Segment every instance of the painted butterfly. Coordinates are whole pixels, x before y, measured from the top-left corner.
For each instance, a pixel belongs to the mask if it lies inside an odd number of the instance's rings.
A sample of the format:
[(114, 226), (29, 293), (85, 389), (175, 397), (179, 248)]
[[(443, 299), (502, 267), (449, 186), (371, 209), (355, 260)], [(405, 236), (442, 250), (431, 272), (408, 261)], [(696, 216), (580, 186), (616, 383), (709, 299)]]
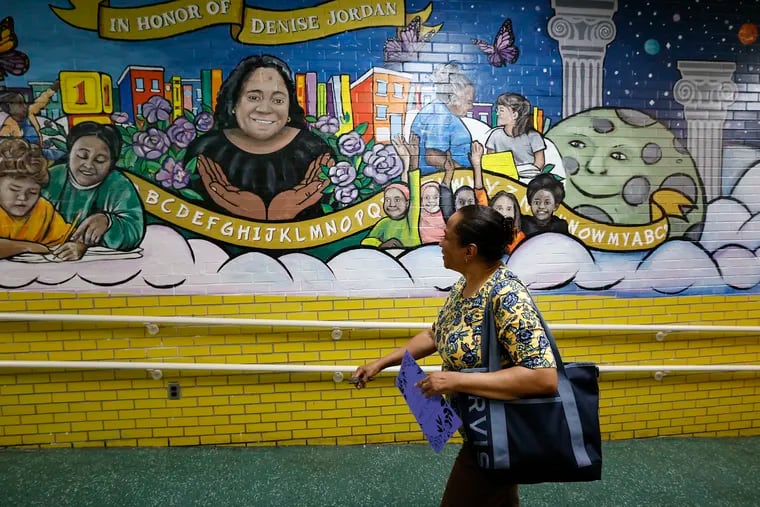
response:
[(384, 46), (384, 56), (386, 62), (396, 61), (397, 62), (404, 62), (417, 59), (416, 53), (420, 51), (422, 44), (431, 41), (437, 30), (431, 30), (421, 36), (421, 21), (420, 16), (415, 16), (406, 27), (401, 30), (398, 38), (394, 37), (387, 39)]
[(501, 67), (507, 64), (515, 64), (519, 55), (519, 51), (518, 47), (514, 45), (515, 39), (511, 19), (507, 18), (502, 25), (495, 37), (492, 45), (480, 39), (472, 39), (473, 44), (477, 46), (487, 55), (490, 65), (497, 67)]
[(0, 80), (2, 80), (9, 74), (19, 76), (24, 74), (29, 68), (29, 57), (24, 53), (15, 49), (18, 43), (18, 40), (14, 30), (14, 23), (12, 17), (5, 17), (0, 23)]

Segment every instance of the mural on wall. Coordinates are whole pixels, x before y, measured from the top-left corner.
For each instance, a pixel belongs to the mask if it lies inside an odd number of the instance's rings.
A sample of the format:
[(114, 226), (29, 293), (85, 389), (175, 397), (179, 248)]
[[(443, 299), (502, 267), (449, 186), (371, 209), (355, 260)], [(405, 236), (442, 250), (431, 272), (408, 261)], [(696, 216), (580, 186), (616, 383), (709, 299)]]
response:
[[(452, 284), (458, 275), (443, 268), (439, 246), (446, 220), (461, 206), (480, 202), (515, 218), (515, 240), (504, 254), (508, 265), (534, 288), (560, 293), (645, 295), (760, 292), (760, 201), (753, 190), (760, 182), (760, 116), (757, 112), (757, 31), (750, 14), (760, 12), (760, 3), (745, 1), (747, 9), (710, 13), (682, 1), (646, 6), (614, 0), (499, 3), (499, 15), (488, 21), (476, 12), (451, 11), (446, 3), (329, 1), (305, 7), (302, 2), (257, 2), (255, 6), (239, 0), (112, 1), (80, 0), (49, 5), (35, 0), (0, 11), (0, 101), (0, 286), (5, 289), (146, 292), (237, 292), (362, 295), (434, 295)], [(41, 16), (55, 37), (39, 30)]]

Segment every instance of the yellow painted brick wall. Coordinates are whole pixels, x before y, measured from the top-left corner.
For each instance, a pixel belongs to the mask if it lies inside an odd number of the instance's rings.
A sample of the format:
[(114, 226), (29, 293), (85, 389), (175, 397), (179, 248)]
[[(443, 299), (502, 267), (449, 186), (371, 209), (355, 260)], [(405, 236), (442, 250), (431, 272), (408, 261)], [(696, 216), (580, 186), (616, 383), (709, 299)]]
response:
[[(420, 431), (394, 386), (392, 375), (383, 375), (366, 390), (358, 391), (344, 382), (335, 384), (330, 373), (292, 374), (240, 374), (165, 370), (163, 379), (155, 380), (144, 370), (0, 370), (0, 446), (64, 447), (169, 446), (209, 444), (253, 445), (350, 444), (422, 441)], [(165, 326), (153, 337), (140, 325), (0, 322), (0, 360), (87, 360), (331, 364), (361, 364), (405, 343), (411, 333), (403, 330), (345, 330), (341, 341), (332, 340), (329, 329)], [(659, 382), (650, 374), (604, 374), (601, 378), (601, 420), (605, 439), (684, 435), (697, 436), (760, 436), (760, 375), (753, 373), (668, 374)], [(348, 299), (329, 297), (220, 296), (122, 296), (0, 292), (0, 312), (78, 313), (82, 314), (212, 316), (281, 319), (433, 321), (442, 299)], [(575, 332), (555, 332), (565, 360), (591, 360), (603, 365), (760, 363), (760, 335), (672, 333), (659, 343), (653, 333)], [(760, 298), (744, 296), (703, 296), (637, 299), (594, 297), (543, 296), (537, 299), (548, 321), (570, 323), (756, 325), (760, 320)], [(183, 396), (178, 400), (167, 400), (167, 383), (179, 382)], [(436, 358), (428, 358), (425, 364), (437, 364)]]

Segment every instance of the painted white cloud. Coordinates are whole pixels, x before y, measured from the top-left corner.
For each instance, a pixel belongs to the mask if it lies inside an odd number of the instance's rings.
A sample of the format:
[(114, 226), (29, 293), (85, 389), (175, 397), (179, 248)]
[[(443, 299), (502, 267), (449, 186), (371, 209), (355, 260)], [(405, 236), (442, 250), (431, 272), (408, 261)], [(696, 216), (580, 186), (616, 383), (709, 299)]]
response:
[(335, 276), (337, 282), (336, 287), (338, 293), (344, 295), (351, 295), (371, 293), (380, 296), (408, 296), (414, 289), (413, 275), (407, 271), (397, 259), (388, 253), (372, 249), (357, 249), (344, 252), (329, 261), (328, 265)]
[[(290, 253), (276, 259), (259, 252), (250, 252), (231, 259), (221, 247), (202, 239), (187, 240), (168, 226), (150, 225), (147, 229), (140, 258), (95, 260), (68, 263), (0, 261), (0, 289), (146, 293), (207, 293), (316, 294), (409, 297), (441, 294), (436, 288), (450, 287), (460, 275), (443, 267), (440, 246), (430, 245), (407, 252), (357, 248), (339, 254), (326, 263), (303, 253)], [(738, 291), (760, 294), (760, 172), (760, 163), (754, 165), (746, 159), (753, 153), (734, 149), (731, 162), (736, 183), (730, 196), (715, 200), (707, 206), (703, 233), (699, 244), (682, 241), (670, 241), (650, 252), (591, 252), (575, 239), (555, 234), (544, 234), (525, 241), (508, 260), (508, 265), (533, 290), (555, 290), (559, 292), (608, 291), (641, 295)]]
[(181, 235), (169, 227), (157, 225), (152, 225), (147, 228), (144, 240), (141, 245), (143, 252), (143, 258), (122, 268), (119, 260), (100, 267), (99, 273), (101, 285), (107, 283), (109, 273), (113, 277), (131, 267), (132, 271), (137, 270), (135, 275), (126, 286), (131, 288), (141, 290), (147, 286), (157, 289), (173, 289), (185, 283), (189, 274), (195, 271), (195, 262), (190, 245)]
[(659, 247), (643, 260), (636, 271), (629, 274), (621, 283), (618, 288), (622, 290), (652, 290), (658, 293), (667, 294), (678, 294), (690, 289), (711, 288), (723, 284), (720, 274), (715, 263), (705, 251), (688, 241), (677, 240), (667, 242)]
[(529, 239), (518, 247), (508, 261), (508, 265), (529, 288), (538, 289), (547, 289), (564, 286), (572, 282), (579, 273), (592, 270), (594, 262), (586, 248), (571, 237), (552, 233), (547, 233)]
[(723, 168), (721, 176), (723, 195), (730, 195), (735, 188), (740, 179), (744, 176), (748, 169), (756, 163), (760, 158), (760, 149), (751, 146), (735, 145), (729, 145), (724, 147), (723, 154)]
[(744, 204), (752, 215), (760, 213), (760, 192), (757, 191), (760, 186), (760, 161), (747, 170), (747, 171), (737, 183), (732, 192), (731, 197)]
[(722, 274), (724, 282), (731, 287), (738, 289), (749, 289), (760, 284), (760, 259), (757, 255), (757, 251), (753, 252), (745, 248), (737, 246), (727, 246), (720, 249), (714, 253), (713, 258), (717, 264)]
[(705, 220), (703, 232), (700, 243), (706, 250), (713, 252), (727, 245), (734, 244), (742, 246), (753, 251), (760, 246), (760, 213), (753, 215), (744, 204), (728, 198), (722, 198), (714, 201), (708, 205)]

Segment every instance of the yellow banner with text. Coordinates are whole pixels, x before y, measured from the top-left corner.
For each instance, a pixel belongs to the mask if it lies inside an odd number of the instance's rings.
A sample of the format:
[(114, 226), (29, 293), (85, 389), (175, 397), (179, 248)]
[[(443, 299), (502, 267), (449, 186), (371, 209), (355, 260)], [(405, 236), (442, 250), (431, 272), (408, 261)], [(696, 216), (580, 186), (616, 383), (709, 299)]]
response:
[(216, 25), (230, 25), (231, 37), (242, 44), (273, 45), (295, 43), (321, 38), (353, 30), (386, 26), (403, 27), (416, 16), (420, 17), (421, 23), (426, 23), (432, 12), (432, 3), (420, 12), (406, 13), (403, 1), (382, 1), (330, 0), (315, 6), (279, 11), (247, 7), (244, 0), (176, 0), (137, 7), (111, 7), (108, 0), (69, 0), (73, 7), (69, 9), (51, 6), (55, 14), (66, 23), (78, 28), (98, 32), (100, 38), (129, 41), (137, 41), (162, 39)]
[[(257, 222), (212, 211), (169, 192), (131, 173), (124, 173), (136, 187), (147, 212), (169, 223), (207, 238), (238, 246), (264, 250), (297, 250), (326, 245), (364, 231), (374, 226), (383, 216), (383, 194), (379, 193), (369, 199), (316, 219), (287, 222)], [(639, 251), (653, 249), (668, 239), (668, 216), (682, 216), (680, 207), (688, 202), (682, 194), (671, 190), (662, 190), (653, 194), (650, 200), (650, 217), (647, 223), (632, 225), (620, 225), (599, 223), (577, 214), (562, 204), (555, 214), (568, 222), (568, 231), (590, 249), (609, 251)], [(531, 212), (526, 197), (526, 185), (508, 178), (484, 175), (485, 189), (490, 196), (501, 190), (515, 194), (525, 215)], [(452, 187), (457, 188), (462, 185), (472, 184), (466, 171), (457, 171)], [(426, 176), (422, 182), (435, 180), (434, 176)]]
[(291, 222), (256, 222), (211, 211), (199, 205), (187, 201), (131, 173), (124, 173), (135, 185), (147, 212), (169, 223), (207, 238), (247, 248), (266, 250), (299, 250), (329, 244), (370, 228), (382, 217), (382, 194), (378, 194), (367, 200), (317, 219)]

